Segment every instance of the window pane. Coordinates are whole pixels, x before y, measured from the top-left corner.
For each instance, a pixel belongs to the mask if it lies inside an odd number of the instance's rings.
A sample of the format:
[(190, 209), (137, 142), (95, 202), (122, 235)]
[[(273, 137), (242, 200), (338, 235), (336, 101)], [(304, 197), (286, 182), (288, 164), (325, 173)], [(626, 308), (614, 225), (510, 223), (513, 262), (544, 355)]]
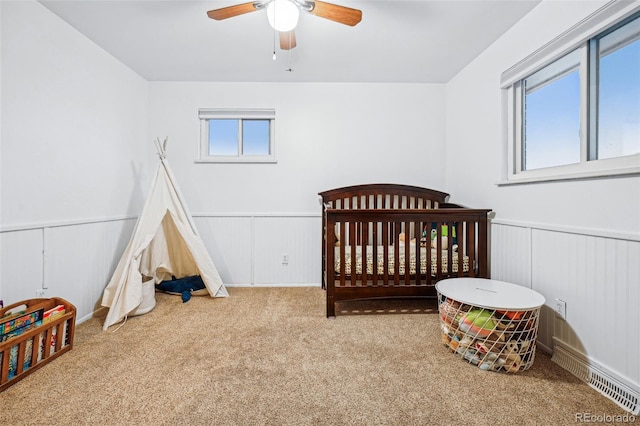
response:
[(269, 155), (270, 141), (269, 120), (243, 120), (243, 155)]
[(238, 142), (238, 119), (211, 119), (209, 122), (209, 155), (226, 155), (237, 156), (239, 143)]
[(529, 170), (576, 163), (580, 163), (580, 79), (577, 67), (579, 60), (579, 55), (576, 51), (525, 79), (523, 148), (522, 169)]
[(597, 158), (601, 159), (632, 155), (640, 152), (640, 17), (623, 27), (600, 39), (599, 68), (598, 125), (598, 135)]

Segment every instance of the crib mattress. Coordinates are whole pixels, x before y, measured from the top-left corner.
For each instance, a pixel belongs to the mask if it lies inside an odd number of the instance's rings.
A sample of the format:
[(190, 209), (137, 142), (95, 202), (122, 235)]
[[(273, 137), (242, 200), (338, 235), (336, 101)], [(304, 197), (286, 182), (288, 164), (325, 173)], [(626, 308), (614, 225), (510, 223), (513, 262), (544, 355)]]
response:
[[(417, 255), (415, 246), (410, 245), (409, 274), (416, 274), (417, 257), (420, 257), (420, 273), (426, 274), (427, 268), (427, 256), (430, 251), (431, 258), (431, 275), (437, 275), (437, 249), (433, 249), (426, 247), (420, 247), (419, 256)], [(378, 275), (384, 275), (384, 246), (377, 246), (377, 258), (375, 263), (373, 258), (373, 246), (366, 246), (366, 273), (373, 276), (374, 262), (376, 266)], [(441, 250), (441, 273), (457, 273), (459, 269), (458, 254), (455, 250), (452, 254), (452, 266), (450, 272), (448, 265), (448, 250)], [(355, 262), (355, 274), (362, 274), (363, 270), (362, 247), (356, 245), (355, 250), (356, 261)], [(352, 254), (350, 246), (345, 246), (345, 274), (352, 274)], [(387, 273), (391, 275), (395, 274), (395, 260), (394, 247), (390, 246), (388, 250), (388, 269)], [(399, 254), (399, 275), (405, 275), (405, 249), (402, 245)], [(341, 262), (340, 255), (340, 247), (335, 247), (335, 272), (340, 273)], [(468, 256), (463, 256), (463, 272), (468, 272), (469, 268), (469, 260)]]

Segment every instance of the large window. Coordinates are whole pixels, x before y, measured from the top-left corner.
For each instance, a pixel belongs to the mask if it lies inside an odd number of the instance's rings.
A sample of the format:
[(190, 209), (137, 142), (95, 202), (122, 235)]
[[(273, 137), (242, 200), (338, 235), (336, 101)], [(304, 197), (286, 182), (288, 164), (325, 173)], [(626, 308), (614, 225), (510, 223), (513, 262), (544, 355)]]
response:
[(199, 118), (201, 123), (200, 148), (200, 156), (199, 161), (208, 162), (275, 162), (274, 143), (274, 130), (275, 112), (271, 110), (235, 110), (199, 109)]
[(576, 50), (523, 80), (522, 90), (523, 94), (522, 159), (522, 170), (529, 170), (575, 163), (580, 163), (580, 83), (579, 70), (580, 52)]
[[(542, 180), (578, 178), (640, 173), (640, 14), (638, 4), (631, 7), (629, 2), (614, 2), (567, 32), (529, 58), (503, 74), (502, 85), (505, 100), (508, 153), (507, 182), (524, 182)], [(583, 35), (576, 43), (576, 34)]]
[(636, 154), (640, 152), (640, 17), (636, 17), (634, 20), (604, 36), (595, 39), (592, 43), (592, 53), (597, 62), (598, 67), (597, 118), (597, 142), (594, 146), (594, 158), (603, 159)]

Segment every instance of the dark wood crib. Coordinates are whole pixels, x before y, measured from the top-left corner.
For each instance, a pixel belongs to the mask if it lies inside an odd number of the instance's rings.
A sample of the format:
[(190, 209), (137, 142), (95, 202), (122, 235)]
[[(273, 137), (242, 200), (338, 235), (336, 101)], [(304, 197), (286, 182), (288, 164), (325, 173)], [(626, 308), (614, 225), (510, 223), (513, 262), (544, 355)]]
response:
[(431, 189), (397, 184), (368, 184), (339, 188), (321, 192), (323, 209), (322, 222), (322, 285), (326, 292), (327, 317), (335, 317), (335, 302), (342, 301), (383, 298), (422, 297), (436, 297), (435, 285), (439, 280), (456, 277), (478, 277), (489, 278), (488, 265), (488, 214), (492, 209), (472, 209), (447, 202), (449, 194)]

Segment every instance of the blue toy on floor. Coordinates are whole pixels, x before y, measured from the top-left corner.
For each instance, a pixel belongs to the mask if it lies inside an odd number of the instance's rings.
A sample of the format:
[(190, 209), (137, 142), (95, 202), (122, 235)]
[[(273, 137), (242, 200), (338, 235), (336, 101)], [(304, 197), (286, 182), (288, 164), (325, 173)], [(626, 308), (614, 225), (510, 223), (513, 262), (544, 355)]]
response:
[(177, 279), (174, 275), (170, 281), (163, 281), (155, 286), (157, 290), (169, 293), (181, 295), (183, 303), (190, 300), (192, 291), (201, 290), (206, 288), (201, 276), (197, 275)]

